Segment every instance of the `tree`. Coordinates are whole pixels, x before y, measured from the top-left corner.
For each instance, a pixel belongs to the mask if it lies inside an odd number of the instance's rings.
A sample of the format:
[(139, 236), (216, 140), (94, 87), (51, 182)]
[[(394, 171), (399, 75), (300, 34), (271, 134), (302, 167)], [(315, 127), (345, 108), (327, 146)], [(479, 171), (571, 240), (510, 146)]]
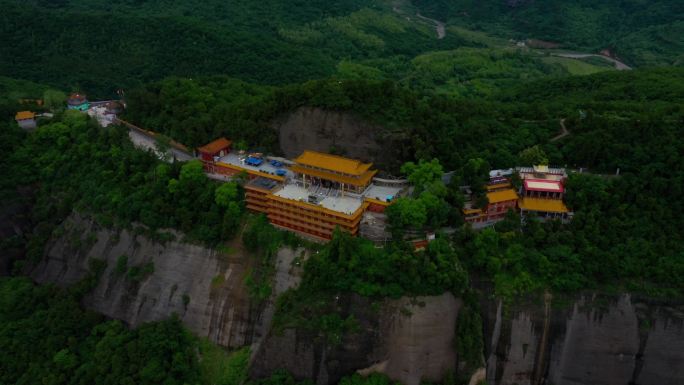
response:
[(194, 185), (200, 184), (206, 180), (206, 176), (204, 172), (202, 162), (196, 159), (194, 159), (184, 164), (181, 168), (180, 177), (180, 181), (184, 183), (188, 183)]
[(548, 165), (549, 162), (547, 154), (537, 145), (524, 149), (521, 153), (520, 151), (519, 158), (522, 165)]
[(441, 184), (441, 179), (443, 175), (443, 169), (439, 162), (439, 160), (435, 158), (430, 161), (426, 161), (422, 159), (417, 164), (410, 162), (405, 163), (401, 168), (401, 172), (406, 175), (408, 179), (413, 185), (415, 194), (419, 194), (423, 191), (430, 188), (433, 183), (438, 182)]
[(418, 198), (419, 201), (423, 203), (426, 211), (426, 224), (433, 228), (437, 228), (443, 225), (447, 221), (449, 213), (449, 205), (445, 200), (429, 191), (424, 191)]
[(221, 207), (225, 208), (229, 207), (230, 203), (234, 203), (237, 201), (239, 196), (238, 191), (238, 184), (232, 181), (230, 182), (221, 184), (215, 191), (215, 202)]
[(387, 215), (389, 224), (393, 231), (398, 230), (403, 230), (409, 228), (421, 228), (427, 223), (427, 210), (423, 201), (417, 199), (402, 197), (397, 199), (394, 203), (387, 208)]
[(64, 109), (66, 102), (67, 97), (65, 93), (57, 90), (46, 90), (43, 94), (43, 102), (45, 107), (52, 111)]
[(195, 159), (185, 163), (181, 168), (179, 179), (173, 179), (169, 180), (168, 186), (170, 193), (176, 193), (182, 191), (192, 191), (199, 187), (203, 186), (207, 179), (206, 175), (205, 175), (201, 161)]

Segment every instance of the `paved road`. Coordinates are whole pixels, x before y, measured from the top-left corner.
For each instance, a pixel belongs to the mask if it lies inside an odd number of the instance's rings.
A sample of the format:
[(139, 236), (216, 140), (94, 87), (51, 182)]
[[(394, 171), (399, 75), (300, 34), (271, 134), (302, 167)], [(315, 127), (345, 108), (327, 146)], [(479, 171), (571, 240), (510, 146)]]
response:
[(550, 55), (560, 57), (578, 59), (590, 57), (599, 57), (614, 63), (616, 70), (631, 70), (631, 67), (616, 59), (607, 56), (596, 54), (580, 53), (568, 52), (566, 53), (553, 53)]
[(179, 161), (188, 161), (193, 159), (192, 156), (184, 152), (178, 150), (174, 148), (170, 148), (168, 152), (167, 152), (170, 156), (165, 157), (157, 151), (156, 143), (155, 139), (141, 133), (132, 129), (129, 129), (129, 137), (135, 146), (147, 150), (151, 150), (155, 152), (159, 158), (164, 160), (170, 163), (175, 159)]
[(445, 25), (444, 23), (434, 19), (428, 18), (423, 16), (419, 13), (416, 13), (416, 16), (420, 19), (427, 21), (435, 25), (438, 40), (439, 39), (443, 39), (446, 35)]

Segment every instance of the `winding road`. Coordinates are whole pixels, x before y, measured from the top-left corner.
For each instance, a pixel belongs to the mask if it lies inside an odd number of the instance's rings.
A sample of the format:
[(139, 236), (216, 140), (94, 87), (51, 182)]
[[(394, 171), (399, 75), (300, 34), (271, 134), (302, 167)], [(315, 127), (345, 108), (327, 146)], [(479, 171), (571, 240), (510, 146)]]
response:
[(418, 18), (424, 21), (434, 24), (436, 31), (438, 40), (439, 39), (443, 39), (446, 35), (445, 23), (439, 21), (434, 19), (428, 18), (423, 16), (418, 12), (417, 11), (416, 15)]
[(446, 35), (446, 28), (445, 23), (437, 20), (426, 17), (420, 14), (415, 7), (411, 6), (406, 1), (394, 0), (392, 10), (396, 13), (402, 16), (406, 17), (407, 20), (411, 20), (411, 15), (416, 10), (415, 16), (422, 21), (432, 25), (435, 29), (437, 35), (437, 39), (443, 39)]
[(632, 68), (624, 63), (618, 60), (608, 56), (597, 54), (582, 53), (572, 52), (565, 53), (551, 53), (552, 56), (562, 57), (566, 58), (579, 59), (590, 57), (597, 57), (602, 58), (608, 61), (612, 62), (617, 70), (631, 70)]
[(568, 135), (569, 135), (569, 131), (567, 129), (565, 125), (565, 118), (561, 118), (560, 121), (561, 133), (558, 135), (550, 139), (551, 142), (553, 142), (558, 140)]

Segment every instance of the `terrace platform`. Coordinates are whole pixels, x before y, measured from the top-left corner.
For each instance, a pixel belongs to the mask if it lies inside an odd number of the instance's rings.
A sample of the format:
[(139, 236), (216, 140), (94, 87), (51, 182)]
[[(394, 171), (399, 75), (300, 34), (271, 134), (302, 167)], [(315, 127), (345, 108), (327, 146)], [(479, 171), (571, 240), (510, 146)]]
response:
[[(291, 183), (286, 185), (281, 189), (273, 193), (273, 195), (283, 198), (317, 205), (327, 209), (345, 214), (350, 215), (359, 209), (363, 203), (363, 200), (355, 197), (344, 195), (338, 190), (326, 190), (316, 193), (297, 184)], [(309, 202), (309, 196), (316, 196), (317, 202), (315, 203)]]
[(266, 157), (261, 165), (257, 166), (253, 166), (248, 164), (244, 161), (247, 158), (241, 159), (237, 153), (231, 152), (224, 156), (219, 158), (218, 162), (220, 162), (250, 170), (257, 171), (268, 174), (273, 175), (277, 175), (277, 170), (283, 170), (286, 172), (284, 176), (287, 179), (291, 178), (295, 175), (286, 167), (279, 168), (272, 166), (269, 162), (270, 158)]
[(402, 186), (384, 186), (373, 184), (372, 183), (364, 193), (364, 197), (378, 200), (384, 202), (389, 202), (397, 198), (399, 193), (405, 188)]

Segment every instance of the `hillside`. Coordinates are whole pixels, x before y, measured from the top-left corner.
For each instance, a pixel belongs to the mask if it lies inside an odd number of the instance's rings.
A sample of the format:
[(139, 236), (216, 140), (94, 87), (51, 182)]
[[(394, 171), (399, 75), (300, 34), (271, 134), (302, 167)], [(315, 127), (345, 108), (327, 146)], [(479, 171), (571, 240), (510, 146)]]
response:
[[(684, 97), (682, 5), (674, 0), (472, 0), (184, 0), (0, 0), (0, 329), (0, 384), (372, 385), (493, 385), (684, 384)], [(91, 101), (120, 97), (118, 103), (92, 103), (87, 114), (66, 103), (68, 93), (85, 92)], [(180, 159), (167, 152), (180, 142), (189, 149)], [(106, 127), (88, 115), (98, 111), (108, 118)], [(605, 47), (621, 61), (595, 55)]]
[(0, 2), (3, 10), (0, 38), (5, 42), (0, 64), (0, 73), (16, 78), (29, 79), (58, 86), (83, 89), (95, 95), (106, 96), (118, 87), (127, 88), (171, 75), (189, 77), (202, 75), (225, 74), (247, 80), (265, 83), (288, 83), (331, 75), (341, 59), (391, 57), (404, 55), (413, 56), (421, 52), (457, 46), (461, 43), (453, 39), (435, 40), (429, 28), (411, 23), (393, 14), (382, 2), (351, 0), (331, 3), (299, 1), (295, 4), (276, 0), (261, 2), (239, 0), (198, 2), (185, 5), (161, 1), (136, 2), (91, 0), (79, 2), (4, 1)]
[(414, 4), (425, 14), (453, 25), (457, 25), (488, 32), (509, 39), (535, 39), (557, 43), (563, 48), (596, 52), (607, 49), (634, 66), (679, 65), (684, 64), (684, 21), (684, 3), (676, 0), (632, 1), (609, 0), (600, 2), (585, 0), (512, 1), (502, 0), (413, 0)]
[(63, 1), (59, 2), (0, 0), (3, 10), (0, 38), (5, 42), (0, 60), (0, 74), (14, 78), (30, 80), (64, 89), (80, 90), (97, 97), (110, 97), (117, 88), (129, 89), (170, 76), (187, 78), (220, 74), (260, 84), (288, 84), (335, 75), (344, 78), (370, 78), (399, 80), (408, 87), (460, 96), (488, 94), (495, 87), (529, 78), (601, 71), (610, 68), (568, 59), (548, 60), (538, 53), (517, 50), (505, 39), (495, 38), (453, 25), (448, 26), (444, 37), (438, 40), (433, 26), (415, 15), (415, 8), (392, 8), (394, 2), (375, 0), (350, 0), (338, 2), (299, 2), (295, 5), (279, 0), (256, 2), (240, 0), (174, 4), (164, 1)]

